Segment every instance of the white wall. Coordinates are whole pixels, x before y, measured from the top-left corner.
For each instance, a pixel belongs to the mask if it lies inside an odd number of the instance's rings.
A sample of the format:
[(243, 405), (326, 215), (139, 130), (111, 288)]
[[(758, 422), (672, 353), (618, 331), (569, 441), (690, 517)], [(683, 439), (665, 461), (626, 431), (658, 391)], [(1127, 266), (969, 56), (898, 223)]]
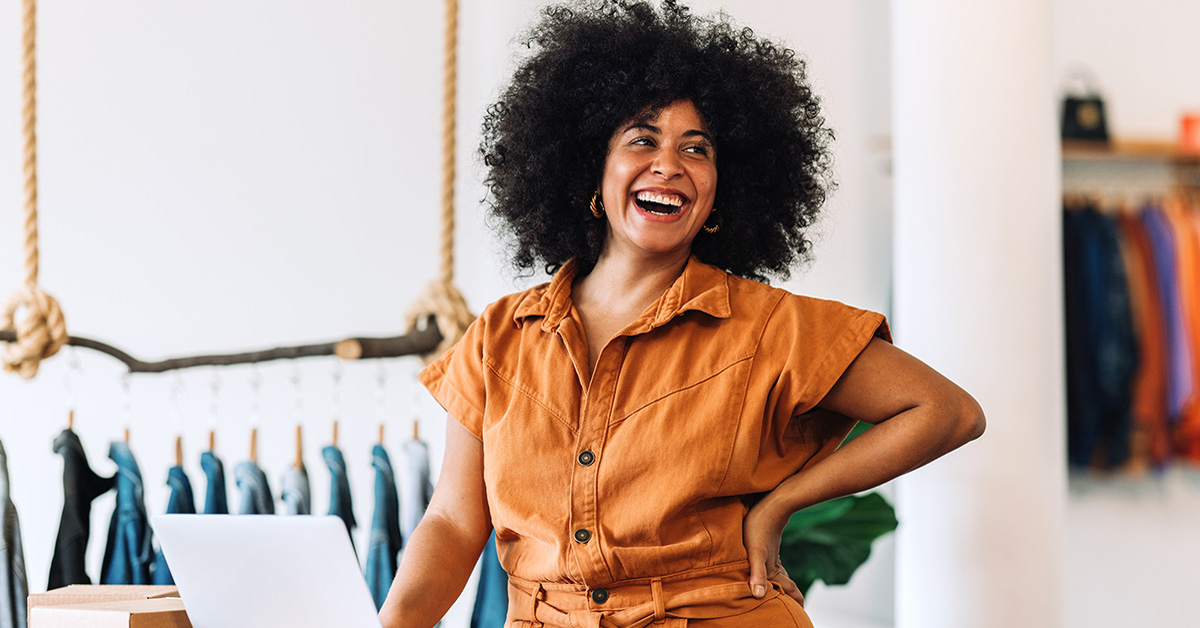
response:
[[(1072, 478), (1068, 514), (1066, 594), (1067, 627), (1103, 628), (1130, 625), (1157, 626), (1194, 625), (1194, 590), (1200, 579), (1200, 537), (1194, 532), (1200, 509), (1200, 488), (1193, 470), (1183, 463), (1162, 476), (1131, 478), (1080, 475)], [(1196, 53), (1194, 26), (1200, 19), (1200, 4), (1176, 0), (1157, 0), (1096, 3), (1083, 0), (1055, 0), (1054, 64), (1056, 75), (1065, 81), (1072, 67), (1085, 65), (1098, 77), (1105, 98), (1110, 130), (1115, 138), (1175, 140), (1181, 112), (1200, 110), (1200, 67), (1194, 61)], [(1166, 169), (1152, 164), (1113, 165), (1069, 164), (1064, 174), (1064, 189), (1099, 189), (1123, 197), (1161, 188)]]
[[(422, 285), (436, 276), (439, 193), (442, 4), (361, 0), (344, 3), (211, 0), (202, 4), (117, 0), (104, 3), (42, 3), (39, 15), (39, 132), (42, 286), (61, 300), (72, 333), (109, 341), (146, 360), (401, 332), (402, 316)], [(730, 6), (737, 19), (790, 42), (806, 57), (838, 137), (837, 160), (841, 190), (831, 199), (815, 266), (788, 287), (886, 311), (889, 303), (889, 189), (878, 137), (888, 132), (887, 7), (882, 0), (837, 3), (753, 1)], [(511, 40), (540, 2), (468, 0), (461, 13), (457, 280), (474, 310), (516, 288), (478, 209), (481, 176), (474, 157), (481, 114), (510, 68)], [(0, 437), (8, 447), (13, 496), (22, 518), (32, 591), (44, 589), (61, 505), (61, 464), (49, 446), (65, 422), (67, 357), (56, 357), (32, 383), (0, 376)], [(177, 429), (184, 433), (187, 470), (201, 496), (205, 487), (198, 463), (209, 421), (211, 370), (132, 378), (131, 442), (145, 476), (147, 505), (152, 514), (166, 508), (165, 478)], [(318, 512), (327, 509), (328, 481), (318, 450), (329, 441), (334, 365), (329, 359), (262, 365), (260, 461), (275, 481), (292, 459), (295, 398), (289, 378), (300, 369), (305, 450)], [(0, 86), (0, 159), (0, 197), (10, 209), (0, 212), (0, 293), (21, 282), (20, 13), (12, 2), (0, 11)], [(377, 364), (347, 364), (343, 376), (341, 445), (347, 453), (363, 545), (372, 507), (369, 448), (374, 438)], [(77, 429), (97, 470), (111, 472), (106, 446), (122, 429), (121, 366), (106, 357), (79, 350), (83, 374), (72, 379), (78, 406)], [(413, 359), (386, 363), (387, 445), (396, 458), (414, 412), (440, 466), (443, 414), (425, 397), (412, 406)], [(247, 456), (253, 369), (240, 366), (219, 373), (217, 448), (229, 467)], [(883, 621), (891, 616), (889, 544), (885, 543), (850, 591), (814, 591), (811, 607), (817, 618), (849, 606)], [(88, 563), (96, 576), (113, 499), (97, 501)], [(458, 607), (446, 625), (462, 625), (470, 608)], [(185, 390), (177, 405), (170, 401), (177, 380)], [(694, 2), (698, 10), (716, 9), (719, 1)]]

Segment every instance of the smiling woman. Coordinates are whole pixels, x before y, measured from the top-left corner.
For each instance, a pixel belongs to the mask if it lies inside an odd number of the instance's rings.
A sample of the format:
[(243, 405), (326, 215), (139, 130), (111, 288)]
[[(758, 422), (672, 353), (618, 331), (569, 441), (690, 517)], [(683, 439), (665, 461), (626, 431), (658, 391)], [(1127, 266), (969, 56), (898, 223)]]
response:
[(613, 247), (630, 247), (640, 251), (674, 252), (684, 258), (690, 253), (691, 243), (713, 210), (717, 173), (714, 150), (703, 120), (691, 101), (676, 101), (655, 112), (648, 112), (614, 134), (610, 143), (602, 177), (601, 194), (609, 228), (604, 250), (617, 254)]
[[(544, 265), (553, 280), (489, 304), (458, 344), (421, 373), (421, 380), (450, 415), (442, 476), (426, 516), (409, 540), (400, 571), (380, 614), (385, 627), (432, 626), (456, 598), (493, 529), (500, 562), (509, 575), (509, 627), (776, 627), (812, 628), (800, 592), (779, 560), (780, 535), (791, 514), (814, 504), (867, 489), (921, 466), (982, 434), (983, 413), (968, 393), (892, 344), (884, 316), (839, 303), (787, 293), (757, 280), (786, 273), (810, 252), (807, 232), (828, 190), (828, 132), (796, 54), (726, 20), (698, 18), (679, 5), (611, 0), (546, 8), (526, 42), (532, 50), (484, 122), (491, 207), (520, 272)], [(877, 426), (839, 448), (857, 420)]]

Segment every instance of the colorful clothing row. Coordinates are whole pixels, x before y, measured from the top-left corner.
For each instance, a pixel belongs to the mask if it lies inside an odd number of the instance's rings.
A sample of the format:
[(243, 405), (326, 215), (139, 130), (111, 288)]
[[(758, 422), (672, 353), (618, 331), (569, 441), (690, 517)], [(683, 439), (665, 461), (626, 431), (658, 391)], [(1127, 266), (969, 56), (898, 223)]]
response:
[(1074, 467), (1123, 468), (1138, 470), (1163, 467), (1176, 455), (1200, 461), (1200, 288), (1200, 214), (1181, 200), (1173, 199), (1135, 211), (1108, 212), (1091, 205), (1064, 211), (1064, 284), (1066, 327), (1069, 461)]

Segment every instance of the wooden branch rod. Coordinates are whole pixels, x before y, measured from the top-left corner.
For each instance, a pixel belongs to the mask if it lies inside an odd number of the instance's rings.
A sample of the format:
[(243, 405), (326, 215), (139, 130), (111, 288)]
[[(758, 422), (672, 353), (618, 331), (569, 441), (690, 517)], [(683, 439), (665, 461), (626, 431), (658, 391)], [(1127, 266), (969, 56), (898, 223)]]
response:
[[(206, 366), (225, 366), (321, 356), (336, 356), (346, 359), (362, 359), (395, 357), (432, 352), (442, 340), (442, 335), (432, 317), (424, 329), (417, 329), (408, 334), (389, 338), (351, 338), (335, 342), (279, 348), (234, 354), (197, 356), (176, 358), (155, 362), (142, 361), (115, 347), (95, 340), (71, 335), (68, 345), (90, 349), (106, 354), (124, 363), (131, 373), (160, 373), (175, 370)], [(0, 342), (16, 342), (16, 332), (10, 330), (0, 330)]]

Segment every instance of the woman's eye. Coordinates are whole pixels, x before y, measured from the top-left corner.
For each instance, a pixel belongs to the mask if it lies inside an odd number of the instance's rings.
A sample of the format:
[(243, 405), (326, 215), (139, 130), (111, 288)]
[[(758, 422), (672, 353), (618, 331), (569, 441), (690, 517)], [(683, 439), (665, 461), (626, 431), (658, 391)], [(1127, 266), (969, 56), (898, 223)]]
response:
[(648, 137), (638, 137), (631, 141), (631, 144), (638, 145), (653, 146), (653, 140)]
[(708, 155), (709, 151), (707, 147), (702, 145), (694, 145), (683, 149), (688, 152), (692, 152), (696, 154), (703, 155)]

